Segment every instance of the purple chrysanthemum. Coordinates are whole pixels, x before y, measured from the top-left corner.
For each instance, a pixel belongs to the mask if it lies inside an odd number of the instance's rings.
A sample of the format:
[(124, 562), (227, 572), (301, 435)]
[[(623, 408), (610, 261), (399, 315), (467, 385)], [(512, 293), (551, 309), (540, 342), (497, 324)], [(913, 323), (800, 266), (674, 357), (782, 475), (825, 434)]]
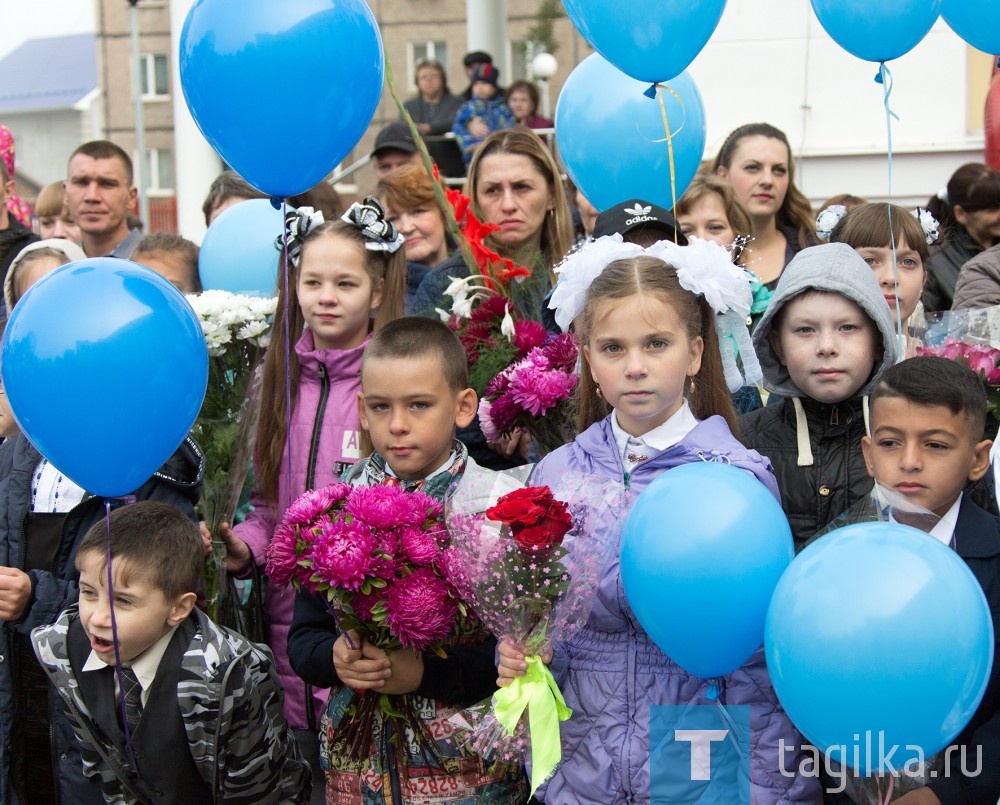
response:
[(430, 568), (419, 568), (410, 575), (397, 581), (389, 587), (386, 594), (387, 624), (402, 646), (424, 651), (448, 635), (453, 628), (458, 609), (456, 601), (450, 596), (447, 583)]
[(346, 510), (356, 518), (360, 519), (376, 530), (383, 531), (395, 528), (401, 521), (405, 521), (410, 510), (410, 503), (406, 500), (407, 494), (397, 487), (380, 486), (355, 487), (347, 499)]
[(380, 589), (374, 589), (368, 594), (358, 592), (353, 595), (350, 602), (350, 606), (357, 617), (363, 621), (371, 621), (372, 608), (378, 603), (384, 591)]
[(534, 416), (541, 416), (560, 402), (569, 397), (576, 383), (576, 375), (558, 371), (548, 371), (546, 372), (531, 372), (517, 373), (512, 380), (512, 398)]
[(514, 427), (521, 411), (510, 392), (498, 397), (490, 403), (489, 416), (493, 427), (497, 433), (507, 432)]
[(283, 523), (276, 530), (266, 552), (266, 571), (269, 578), (274, 584), (281, 586), (288, 584), (295, 576), (298, 569), (296, 549), (297, 538), (295, 525)]
[(397, 525), (422, 526), (425, 522), (439, 518), (442, 512), (443, 508), (440, 502), (434, 498), (420, 491), (403, 494), (401, 502), (406, 505), (400, 508), (400, 515)]
[(322, 488), (308, 491), (297, 498), (287, 509), (283, 519), (285, 523), (306, 525), (325, 512), (333, 508), (346, 498), (351, 488), (348, 484), (336, 483)]
[(420, 566), (426, 566), (431, 564), (439, 551), (439, 546), (432, 534), (412, 526), (406, 526), (400, 530), (400, 543), (403, 556), (407, 562)]
[(356, 591), (372, 573), (376, 564), (375, 550), (377, 545), (375, 537), (368, 528), (359, 523), (330, 522), (327, 517), (321, 519), (327, 519), (312, 551), (312, 574), (334, 587)]
[(568, 372), (574, 372), (578, 361), (579, 351), (575, 337), (572, 333), (564, 333), (552, 339), (545, 345), (544, 350), (552, 368)]

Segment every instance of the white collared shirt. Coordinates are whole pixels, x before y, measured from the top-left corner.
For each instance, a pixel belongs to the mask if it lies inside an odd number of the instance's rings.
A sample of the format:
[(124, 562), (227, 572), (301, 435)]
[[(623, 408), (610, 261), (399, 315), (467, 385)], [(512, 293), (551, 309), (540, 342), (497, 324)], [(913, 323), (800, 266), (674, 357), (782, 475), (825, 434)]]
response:
[[(928, 533), (933, 537), (944, 544), (954, 548), (953, 540), (963, 494), (960, 494), (956, 500), (945, 514), (937, 522)], [(890, 509), (890, 522), (897, 522), (892, 515)]]
[[(149, 692), (157, 673), (159, 665), (177, 627), (173, 627), (163, 636), (139, 656), (133, 659), (130, 665), (141, 686), (141, 700), (144, 707), (147, 703)], [(98, 670), (109, 667), (114, 667), (107, 664), (92, 650), (82, 669), (84, 672)], [(119, 691), (117, 674), (115, 674), (115, 695), (118, 696)]]
[(664, 423), (639, 437), (633, 436), (622, 429), (617, 420), (617, 413), (611, 415), (611, 426), (617, 448), (626, 472), (631, 473), (637, 465), (661, 453), (680, 442), (697, 426), (698, 422), (685, 399), (680, 409)]
[[(456, 459), (457, 453), (453, 450), (446, 461), (438, 468), (429, 474), (422, 480), (426, 481), (444, 472), (450, 468)], [(399, 478), (392, 470), (387, 461), (385, 463), (385, 470), (386, 474), (394, 478)]]

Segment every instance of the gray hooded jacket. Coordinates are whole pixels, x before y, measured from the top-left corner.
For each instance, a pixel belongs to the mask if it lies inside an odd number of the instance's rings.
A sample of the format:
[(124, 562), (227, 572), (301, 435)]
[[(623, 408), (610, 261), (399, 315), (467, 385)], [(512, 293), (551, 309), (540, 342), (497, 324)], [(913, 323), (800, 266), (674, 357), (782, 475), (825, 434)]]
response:
[[(867, 432), (867, 396), (879, 375), (896, 361), (898, 349), (891, 313), (872, 270), (853, 248), (836, 242), (801, 250), (783, 271), (768, 308), (754, 332), (753, 340), (763, 373), (765, 389), (784, 399), (740, 418), (741, 438), (745, 444), (771, 459), (797, 547), (873, 488), (861, 451), (861, 437)], [(771, 345), (769, 337), (777, 314), (790, 301), (808, 290), (837, 293), (855, 302), (875, 324), (881, 337), (881, 354), (876, 361), (871, 375), (854, 397), (835, 404), (824, 404), (811, 399), (795, 385)]]

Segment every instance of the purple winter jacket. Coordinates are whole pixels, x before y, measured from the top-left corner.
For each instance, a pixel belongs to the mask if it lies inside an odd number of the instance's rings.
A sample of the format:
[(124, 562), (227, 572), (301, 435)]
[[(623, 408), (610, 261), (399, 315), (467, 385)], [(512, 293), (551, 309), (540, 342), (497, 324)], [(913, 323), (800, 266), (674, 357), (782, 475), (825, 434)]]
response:
[[(552, 668), (574, 716), (562, 724), (562, 762), (548, 783), (536, 796), (548, 803), (638, 803), (650, 800), (650, 705), (710, 704), (705, 695), (712, 681), (694, 677), (678, 666), (654, 644), (635, 618), (624, 596), (617, 554), (598, 587), (595, 602), (585, 626), (569, 642), (556, 646)], [(819, 787), (816, 778), (782, 776), (778, 756), (779, 738), (789, 747), (801, 747), (804, 742), (778, 702), (771, 685), (761, 647), (741, 668), (718, 681), (720, 704), (751, 705), (751, 801), (757, 805), (817, 802)], [(699, 423), (680, 443), (636, 467), (628, 480), (629, 488), (639, 492), (663, 471), (693, 461), (724, 460), (753, 474), (778, 498), (777, 487), (767, 459), (736, 441), (723, 417), (714, 416)], [(562, 475), (571, 470), (624, 481), (624, 470), (607, 417), (541, 460), (530, 482), (555, 486)], [(799, 768), (803, 757), (791, 751), (785, 753), (784, 766), (790, 774)]]
[[(235, 534), (246, 542), (259, 566), (264, 567), (266, 549), (284, 512), (294, 499), (310, 488), (317, 488), (336, 482), (342, 470), (360, 459), (356, 394), (361, 390), (360, 375), (361, 358), (368, 339), (361, 346), (348, 350), (314, 350), (312, 333), (307, 329), (294, 347), (301, 365), (300, 381), (284, 458), (279, 475), (277, 512), (271, 510), (262, 495), (255, 489), (250, 501), (255, 508), (246, 521), (234, 527)], [(326, 707), (327, 691), (308, 688), (292, 669), (287, 658), (287, 637), (293, 614), (294, 591), (292, 587), (283, 588), (268, 582), (266, 590), (266, 606), (270, 620), (268, 641), (285, 691), (284, 710), (286, 720), (293, 729), (318, 729), (319, 720)], [(312, 483), (306, 484), (311, 473)]]

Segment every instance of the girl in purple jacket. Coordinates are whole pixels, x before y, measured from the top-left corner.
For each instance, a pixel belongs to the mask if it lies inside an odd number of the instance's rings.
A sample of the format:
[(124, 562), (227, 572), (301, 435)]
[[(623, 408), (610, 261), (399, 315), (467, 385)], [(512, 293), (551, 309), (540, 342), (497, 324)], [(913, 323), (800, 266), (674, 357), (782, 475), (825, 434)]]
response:
[[(406, 275), (404, 241), (373, 198), (354, 204), (339, 221), (324, 222), (322, 214), (307, 208), (289, 211), (285, 221), (289, 264), (287, 286), (280, 279), (272, 342), (265, 357), (254, 466), (256, 483), (250, 499), (255, 509), (242, 524), (220, 529), (227, 544), (227, 570), (239, 574), (248, 572), (251, 560), (263, 569), (266, 550), (286, 508), (303, 492), (337, 482), (342, 471), (368, 452), (359, 442), (357, 403), (362, 353), (372, 331), (403, 315)], [(268, 645), (272, 648), (285, 693), (284, 714), (314, 772), (313, 803), (325, 802), (323, 778), (319, 763), (318, 724), (326, 705), (327, 692), (310, 688), (293, 672), (287, 657), (287, 636), (293, 613), (294, 590), (267, 583), (266, 599), (269, 621)], [(286, 347), (286, 331), (292, 348)]]
[[(578, 438), (542, 459), (531, 483), (553, 485), (569, 470), (618, 480), (639, 492), (661, 472), (692, 461), (721, 460), (751, 472), (777, 497), (776, 485), (767, 460), (735, 439), (736, 421), (726, 382), (736, 363), (724, 368), (716, 327), (727, 332), (742, 326), (751, 301), (749, 284), (732, 266), (724, 249), (707, 242), (684, 248), (664, 241), (645, 249), (602, 238), (564, 262), (552, 304), (561, 323), (575, 322), (584, 356), (580, 373)], [(599, 585), (587, 624), (569, 642), (555, 645), (551, 666), (573, 715), (562, 726), (562, 763), (536, 796), (548, 803), (626, 803), (650, 801), (650, 707), (656, 705), (750, 705), (750, 801), (764, 805), (779, 803), (815, 803), (819, 791), (816, 779), (798, 775), (803, 741), (776, 700), (760, 649), (737, 671), (719, 680), (705, 680), (688, 674), (659, 649), (638, 623), (624, 595), (617, 553)], [(527, 668), (520, 647), (501, 641), (498, 684), (504, 685)], [(743, 798), (734, 773), (704, 801), (737, 802)]]

